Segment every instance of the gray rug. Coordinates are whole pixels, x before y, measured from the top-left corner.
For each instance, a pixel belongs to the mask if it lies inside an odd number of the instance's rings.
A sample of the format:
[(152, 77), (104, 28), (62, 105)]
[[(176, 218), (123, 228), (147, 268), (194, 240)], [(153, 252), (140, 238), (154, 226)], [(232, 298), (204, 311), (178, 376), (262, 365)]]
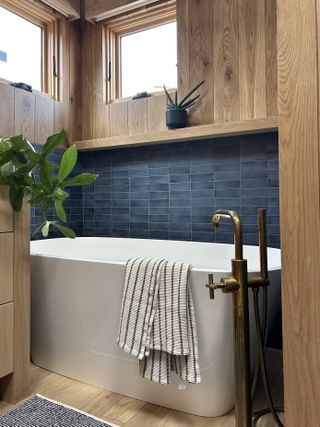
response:
[(41, 396), (35, 396), (30, 399), (25, 401), (21, 404), (2, 415), (0, 415), (0, 426), (3, 427), (118, 427), (113, 424), (108, 423), (90, 415), (68, 407), (56, 402), (47, 399)]

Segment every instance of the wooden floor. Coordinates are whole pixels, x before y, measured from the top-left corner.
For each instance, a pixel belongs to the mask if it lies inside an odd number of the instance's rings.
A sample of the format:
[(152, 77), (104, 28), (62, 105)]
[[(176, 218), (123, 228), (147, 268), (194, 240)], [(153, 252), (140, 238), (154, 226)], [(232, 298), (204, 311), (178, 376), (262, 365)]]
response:
[[(94, 386), (84, 384), (74, 380), (61, 376), (31, 365), (31, 382), (28, 394), (30, 396), (38, 393), (50, 398), (84, 411), (110, 422), (127, 427), (174, 427), (178, 426), (215, 427), (233, 427), (235, 423), (233, 412), (223, 417), (213, 418), (197, 417), (144, 402), (113, 393)], [(269, 351), (268, 355), (270, 362), (270, 377), (273, 391), (277, 404), (282, 404), (282, 360), (281, 353), (277, 351)], [(273, 427), (277, 425), (267, 416), (258, 423), (258, 427)], [(7, 410), (12, 406), (0, 401), (0, 413)], [(263, 393), (259, 386), (257, 401), (261, 406)]]

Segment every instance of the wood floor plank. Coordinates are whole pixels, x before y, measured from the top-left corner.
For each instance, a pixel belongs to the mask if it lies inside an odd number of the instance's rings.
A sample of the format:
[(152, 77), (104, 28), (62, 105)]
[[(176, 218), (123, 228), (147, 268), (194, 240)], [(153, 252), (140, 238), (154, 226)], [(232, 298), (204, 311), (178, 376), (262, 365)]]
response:
[[(139, 427), (143, 426), (164, 427), (235, 427), (234, 411), (222, 417), (215, 418), (199, 417), (162, 407), (124, 396), (53, 373), (31, 365), (30, 370), (31, 380), (28, 395), (40, 394), (44, 396), (76, 408), (103, 419), (114, 423), (122, 427)], [(270, 361), (270, 378), (273, 385), (272, 390), (278, 403), (282, 404), (282, 377), (279, 373), (282, 361), (281, 353), (277, 352), (268, 352), (267, 356)], [(269, 415), (258, 422), (258, 427), (272, 427), (277, 426)], [(260, 389), (257, 398), (256, 408), (263, 408), (263, 393)], [(11, 405), (0, 401), (0, 413), (13, 407)]]

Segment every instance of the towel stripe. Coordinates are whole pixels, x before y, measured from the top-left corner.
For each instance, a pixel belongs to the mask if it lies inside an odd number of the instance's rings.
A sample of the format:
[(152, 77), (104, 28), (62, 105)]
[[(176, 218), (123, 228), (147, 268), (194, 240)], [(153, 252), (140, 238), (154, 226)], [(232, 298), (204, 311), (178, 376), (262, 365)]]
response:
[(171, 371), (175, 371), (181, 378), (191, 383), (200, 383), (200, 376), (195, 317), (193, 303), (189, 283), (190, 266), (182, 263), (161, 260), (136, 258), (128, 261), (126, 268), (124, 289), (119, 331), (117, 342), (122, 349), (138, 358), (140, 375), (148, 380), (163, 384), (171, 384)]

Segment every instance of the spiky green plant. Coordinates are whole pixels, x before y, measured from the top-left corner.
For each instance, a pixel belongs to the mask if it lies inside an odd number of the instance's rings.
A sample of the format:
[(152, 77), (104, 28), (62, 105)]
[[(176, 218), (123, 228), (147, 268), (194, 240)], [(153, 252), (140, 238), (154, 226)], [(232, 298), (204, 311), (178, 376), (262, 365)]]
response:
[[(22, 207), (24, 196), (27, 195), (29, 203), (34, 206), (39, 206), (42, 212), (43, 218), (43, 222), (37, 229), (35, 233), (41, 230), (43, 236), (47, 238), (50, 228), (52, 227), (58, 230), (67, 237), (72, 238), (76, 237), (74, 231), (64, 225), (68, 219), (63, 205), (65, 200), (69, 198), (69, 194), (66, 189), (71, 186), (80, 186), (90, 184), (95, 181), (97, 174), (85, 173), (70, 178), (70, 175), (74, 168), (77, 162), (77, 149), (75, 145), (71, 145), (64, 153), (59, 164), (55, 164), (49, 161), (47, 157), (51, 153), (58, 147), (64, 144), (66, 137), (65, 131), (62, 131), (48, 137), (40, 152), (36, 152), (32, 145), (21, 135), (8, 138), (0, 138), (0, 185), (4, 185), (9, 186), (10, 190), (9, 195), (11, 204), (14, 211), (20, 211)], [(59, 221), (49, 221), (47, 218), (47, 213), (52, 206), (54, 209)]]
[(175, 91), (174, 98), (170, 95), (165, 85), (163, 86), (167, 99), (167, 109), (170, 110), (186, 110), (191, 107), (197, 102), (201, 95), (199, 94), (192, 98), (190, 97), (204, 84), (205, 80), (203, 80), (194, 87), (179, 103), (178, 99), (178, 95), (177, 90)]

